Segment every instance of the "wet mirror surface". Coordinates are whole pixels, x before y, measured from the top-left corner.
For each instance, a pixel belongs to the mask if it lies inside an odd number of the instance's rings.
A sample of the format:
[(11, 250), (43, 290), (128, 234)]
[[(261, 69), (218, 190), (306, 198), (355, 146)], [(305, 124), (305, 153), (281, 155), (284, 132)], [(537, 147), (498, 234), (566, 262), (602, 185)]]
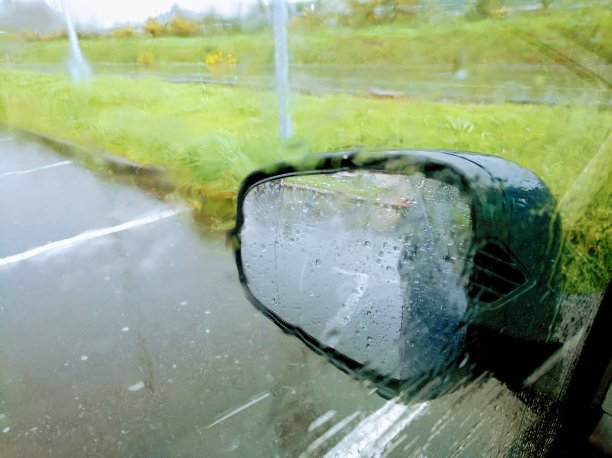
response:
[(241, 234), (242, 258), (248, 285), (255, 297), (267, 308), (288, 323), (302, 330), (326, 346), (333, 348), (355, 361), (394, 379), (404, 379), (443, 365), (461, 348), (461, 330), (457, 330), (466, 310), (465, 280), (471, 237), (471, 218), (468, 198), (453, 186), (417, 173), (405, 176), (363, 171), (294, 177), (265, 182), (252, 188), (246, 196), (244, 205), (245, 221)]

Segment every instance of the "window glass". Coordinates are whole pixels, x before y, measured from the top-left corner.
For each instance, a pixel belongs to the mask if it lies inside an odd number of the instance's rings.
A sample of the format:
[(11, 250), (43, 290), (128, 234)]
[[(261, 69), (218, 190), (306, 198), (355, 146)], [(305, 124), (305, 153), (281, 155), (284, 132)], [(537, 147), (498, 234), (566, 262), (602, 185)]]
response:
[[(590, 380), (580, 362), (602, 365), (603, 352), (583, 351), (612, 272), (611, 201), (611, 162), (612, 14), (606, 2), (557, 0), (361, 0), (229, 1), (3, 0), (0, 5), (0, 456), (31, 456), (535, 456), (550, 451), (568, 419), (566, 406), (576, 377)], [(562, 283), (550, 336), (560, 346), (515, 387), (488, 373), (452, 392), (432, 400), (383, 399), (372, 385), (343, 372), (267, 319), (245, 296), (225, 232), (234, 226), (240, 181), (256, 168), (317, 153), (354, 148), (369, 152), (395, 149), (471, 151), (498, 156), (535, 172), (555, 197), (564, 240), (559, 255)], [(307, 236), (313, 237), (313, 264), (368, 240), (355, 232), (372, 231), (393, 257), (403, 200), (390, 191), (421, 185), (423, 201), (438, 218), (436, 241), (452, 241), (457, 251), (448, 271), (463, 272), (460, 252), (472, 242), (466, 228), (473, 224), (468, 201), (455, 187), (420, 176), (338, 174), (333, 188), (343, 196), (334, 207), (301, 195), (308, 186), (327, 191), (330, 183), (310, 176), (267, 183), (286, 187), (281, 207), (291, 200), (294, 212), (315, 212), (337, 230), (334, 241), (320, 241), (314, 221)], [(382, 271), (375, 293), (399, 304), (401, 278)], [(354, 266), (344, 265), (308, 290), (326, 296)], [(374, 275), (378, 251), (360, 274)], [(403, 358), (400, 351), (381, 359), (381, 366)], [(259, 189), (245, 205), (255, 214)], [(385, 349), (351, 357), (368, 361)], [(344, 221), (336, 219), (337, 208), (350, 209)], [(452, 204), (451, 210), (440, 203), (442, 192)], [(383, 207), (367, 204), (375, 193)], [(346, 283), (359, 289), (359, 274)], [(264, 214), (258, 228), (268, 236)], [(302, 269), (288, 258), (286, 269)]]

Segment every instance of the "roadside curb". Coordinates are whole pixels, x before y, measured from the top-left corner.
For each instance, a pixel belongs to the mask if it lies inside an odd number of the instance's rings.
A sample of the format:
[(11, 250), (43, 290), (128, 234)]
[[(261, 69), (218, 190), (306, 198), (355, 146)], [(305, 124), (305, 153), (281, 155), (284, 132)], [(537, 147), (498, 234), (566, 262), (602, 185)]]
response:
[(74, 143), (49, 135), (25, 129), (8, 126), (6, 127), (19, 138), (35, 141), (49, 147), (61, 155), (74, 159), (80, 164), (99, 172), (122, 179), (127, 179), (142, 188), (159, 196), (164, 196), (175, 191), (176, 189), (166, 169), (160, 167), (140, 164), (102, 150), (91, 150)]

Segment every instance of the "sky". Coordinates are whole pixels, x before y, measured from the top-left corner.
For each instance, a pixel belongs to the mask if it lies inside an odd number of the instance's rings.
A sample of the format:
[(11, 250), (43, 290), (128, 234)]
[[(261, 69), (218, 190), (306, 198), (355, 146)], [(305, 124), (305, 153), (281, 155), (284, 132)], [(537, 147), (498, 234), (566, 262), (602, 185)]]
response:
[[(116, 23), (135, 22), (142, 22), (148, 18), (166, 12), (176, 3), (183, 8), (198, 12), (215, 8), (218, 12), (227, 14), (236, 12), (241, 6), (245, 8), (253, 4), (256, 0), (64, 0), (69, 7), (74, 21), (81, 24), (108, 27)], [(44, 0), (55, 9), (60, 10), (60, 0)]]

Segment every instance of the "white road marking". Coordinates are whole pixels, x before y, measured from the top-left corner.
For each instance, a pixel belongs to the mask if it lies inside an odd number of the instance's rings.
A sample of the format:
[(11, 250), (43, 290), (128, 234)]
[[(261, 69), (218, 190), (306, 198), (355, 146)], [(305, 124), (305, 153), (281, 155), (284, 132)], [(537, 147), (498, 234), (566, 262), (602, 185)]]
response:
[[(342, 269), (334, 266), (333, 270), (342, 274), (353, 277), (355, 285), (352, 291), (333, 317), (328, 320), (324, 329), (323, 334), (326, 344), (332, 347), (338, 344), (341, 336), (340, 331), (359, 309), (359, 301), (368, 289), (369, 275), (364, 273), (348, 271)], [(366, 307), (365, 303), (361, 308)]]
[(316, 419), (310, 424), (308, 428), (308, 432), (310, 432), (316, 429), (328, 421), (336, 415), (336, 411), (334, 410), (330, 410)]
[(325, 454), (325, 458), (350, 457), (381, 457), (389, 443), (409, 424), (424, 413), (430, 405), (425, 402), (409, 406), (398, 404), (389, 400), (385, 405), (364, 419), (349, 433), (329, 451)]
[(6, 177), (8, 176), (23, 175), (31, 173), (49, 169), (63, 166), (67, 165), (72, 164), (72, 161), (64, 161), (52, 164), (31, 169), (28, 170), (7, 172), (0, 174), (0, 178)]
[(300, 458), (304, 458), (311, 455), (318, 448), (322, 445), (331, 437), (339, 432), (358, 416), (362, 412), (357, 411), (352, 414), (339, 422), (314, 441), (309, 445), (304, 453), (300, 455)]
[(302, 292), (303, 290), (303, 283), (308, 259), (305, 255), (303, 262), (300, 279), (299, 291)]
[(208, 426), (207, 425), (207, 429), (208, 429), (224, 421), (240, 412), (257, 403), (265, 399), (270, 396), (270, 392), (266, 392), (261, 394), (252, 400), (241, 406), (233, 410)]
[(185, 209), (172, 209), (149, 216), (139, 218), (116, 226), (100, 229), (88, 231), (67, 239), (49, 243), (26, 251), (18, 254), (2, 258), (0, 258), (0, 266), (10, 265), (43, 254), (64, 249), (69, 248), (83, 242), (88, 241), (149, 224), (174, 216), (187, 210)]

